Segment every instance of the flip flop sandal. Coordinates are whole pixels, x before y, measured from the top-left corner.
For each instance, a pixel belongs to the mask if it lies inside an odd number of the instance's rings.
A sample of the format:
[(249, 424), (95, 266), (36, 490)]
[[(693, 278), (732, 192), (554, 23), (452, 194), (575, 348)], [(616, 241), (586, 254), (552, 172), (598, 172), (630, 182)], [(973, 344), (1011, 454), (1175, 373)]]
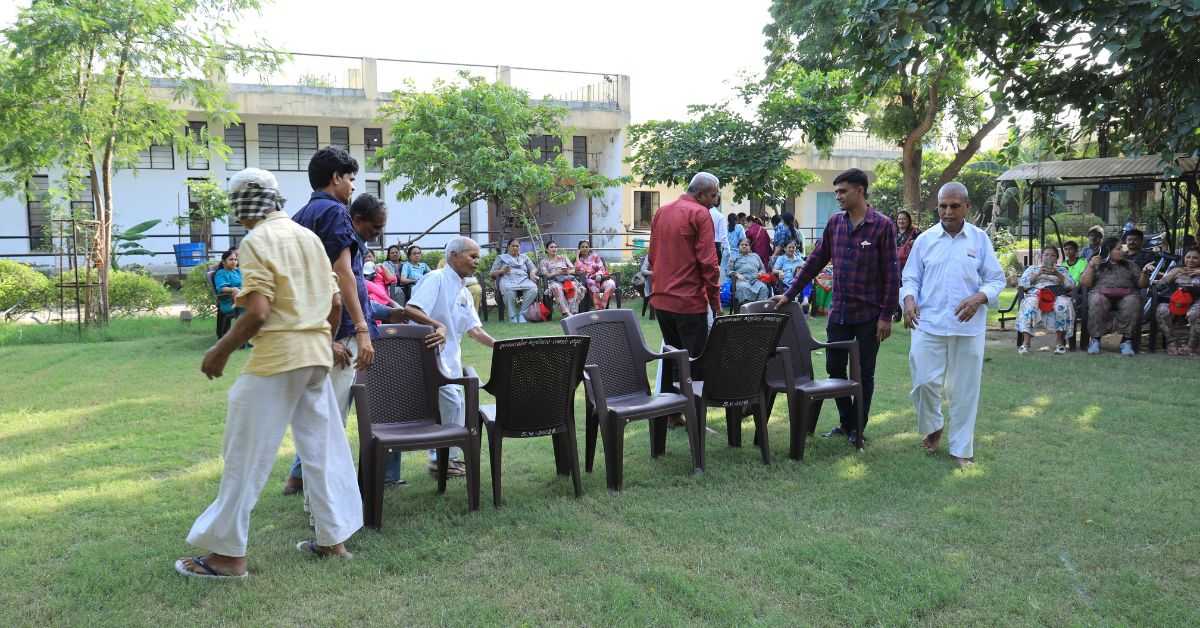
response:
[(312, 555), (322, 559), (329, 558), (348, 560), (353, 558), (353, 554), (348, 552), (345, 554), (335, 554), (320, 551), (319, 546), (312, 540), (307, 540), (296, 543), (296, 549), (301, 552)]
[(935, 455), (937, 452), (937, 448), (940, 443), (941, 435), (941, 429), (925, 436), (922, 440), (921, 445), (928, 455)]
[[(461, 462), (455, 461), (450, 461), (447, 466), (447, 477), (449, 478), (465, 476), (465, 467)], [(427, 470), (435, 479), (437, 475), (437, 462), (431, 462), (427, 466)]]
[(196, 556), (188, 559), (196, 566), (200, 568), (203, 572), (198, 572), (188, 568), (183, 559), (176, 560), (174, 564), (176, 572), (183, 576), (188, 577), (207, 579), (228, 579), (233, 580), (247, 578), (248, 572), (240, 574), (226, 574), (218, 572), (210, 566), (203, 556)]

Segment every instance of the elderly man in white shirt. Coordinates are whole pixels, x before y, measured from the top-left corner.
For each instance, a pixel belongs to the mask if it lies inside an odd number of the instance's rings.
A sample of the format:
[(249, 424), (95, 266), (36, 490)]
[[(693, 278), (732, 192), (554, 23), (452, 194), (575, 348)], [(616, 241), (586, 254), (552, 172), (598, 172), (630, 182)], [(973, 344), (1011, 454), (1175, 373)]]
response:
[[(433, 326), (437, 335), (444, 337), (445, 343), (438, 356), (439, 367), (446, 377), (458, 378), (463, 376), (461, 345), (464, 334), (490, 349), (495, 341), (483, 328), (475, 309), (472, 295), (467, 288), (465, 279), (474, 275), (480, 256), (480, 246), (468, 237), (454, 237), (445, 247), (446, 266), (425, 274), (413, 289), (411, 298), (407, 301), (405, 312), (411, 322)], [(458, 385), (449, 385), (439, 388), (439, 407), (443, 420), (458, 425), (465, 425), (465, 402), (462, 387)], [(465, 468), (460, 460), (461, 452), (456, 447), (451, 453), (448, 474), (457, 477), (465, 474)], [(436, 473), (436, 450), (431, 450), (429, 468), (430, 473)], [(435, 347), (436, 341), (430, 340), (428, 344)]]
[(965, 186), (951, 181), (938, 191), (938, 211), (940, 223), (927, 230), (916, 239), (904, 270), (900, 297), (904, 305), (905, 326), (913, 330), (910, 347), (911, 391), (923, 446), (929, 454), (935, 453), (942, 436), (944, 421), (941, 409), (944, 389), (948, 388), (950, 422), (949, 453), (962, 468), (974, 463), (973, 442), (984, 354), (987, 306), (996, 304), (1000, 291), (1005, 287), (1005, 276), (987, 234), (964, 219), (971, 206)]

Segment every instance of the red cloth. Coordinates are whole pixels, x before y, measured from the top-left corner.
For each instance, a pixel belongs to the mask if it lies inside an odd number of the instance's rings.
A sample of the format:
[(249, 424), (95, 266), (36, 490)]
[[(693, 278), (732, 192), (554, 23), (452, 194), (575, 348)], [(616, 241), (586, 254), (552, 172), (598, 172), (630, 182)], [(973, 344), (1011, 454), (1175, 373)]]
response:
[(770, 235), (765, 228), (756, 223), (751, 223), (746, 233), (751, 245), (751, 250), (761, 258), (765, 269), (771, 267), (770, 260), (772, 249)]
[(713, 243), (715, 239), (713, 222), (709, 210), (686, 193), (675, 201), (660, 208), (651, 221), (650, 266), (654, 271), (654, 286), (650, 302), (656, 310), (679, 314), (702, 314), (711, 309), (720, 310), (718, 258)]

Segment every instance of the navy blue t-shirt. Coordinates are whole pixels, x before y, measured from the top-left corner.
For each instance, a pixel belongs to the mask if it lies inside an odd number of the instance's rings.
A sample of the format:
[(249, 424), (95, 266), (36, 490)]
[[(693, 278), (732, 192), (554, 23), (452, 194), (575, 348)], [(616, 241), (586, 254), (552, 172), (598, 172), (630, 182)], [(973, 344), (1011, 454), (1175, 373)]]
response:
[[(372, 339), (378, 338), (378, 331), (370, 313), (370, 306), (363, 271), (364, 254), (370, 250), (354, 230), (347, 207), (329, 194), (321, 191), (314, 191), (307, 204), (292, 217), (295, 222), (311, 230), (321, 239), (331, 264), (335, 263), (343, 250), (350, 248), (352, 270), (356, 281), (358, 297)], [(340, 326), (334, 339), (354, 336), (354, 325), (348, 311), (343, 307)]]

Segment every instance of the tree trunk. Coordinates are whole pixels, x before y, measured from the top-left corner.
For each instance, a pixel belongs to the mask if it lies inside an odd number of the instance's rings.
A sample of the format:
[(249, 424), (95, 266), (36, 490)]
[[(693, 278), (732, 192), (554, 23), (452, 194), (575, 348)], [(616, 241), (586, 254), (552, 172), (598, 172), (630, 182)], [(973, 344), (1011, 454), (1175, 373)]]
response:
[(902, 145), (901, 165), (903, 185), (903, 202), (906, 209), (913, 213), (914, 221), (919, 222), (919, 214), (921, 206), (921, 191), (920, 186), (922, 166), (922, 151), (919, 138), (908, 138)]
[[(999, 107), (988, 121), (975, 132), (967, 143), (958, 151), (952, 160), (943, 171), (923, 202), (923, 207), (933, 212), (937, 206), (937, 193), (943, 185), (955, 179), (961, 170), (980, 149), (983, 141), (1001, 122), (1008, 112), (1006, 108)], [(985, 203), (985, 199), (970, 199), (974, 205), (981, 205)]]

